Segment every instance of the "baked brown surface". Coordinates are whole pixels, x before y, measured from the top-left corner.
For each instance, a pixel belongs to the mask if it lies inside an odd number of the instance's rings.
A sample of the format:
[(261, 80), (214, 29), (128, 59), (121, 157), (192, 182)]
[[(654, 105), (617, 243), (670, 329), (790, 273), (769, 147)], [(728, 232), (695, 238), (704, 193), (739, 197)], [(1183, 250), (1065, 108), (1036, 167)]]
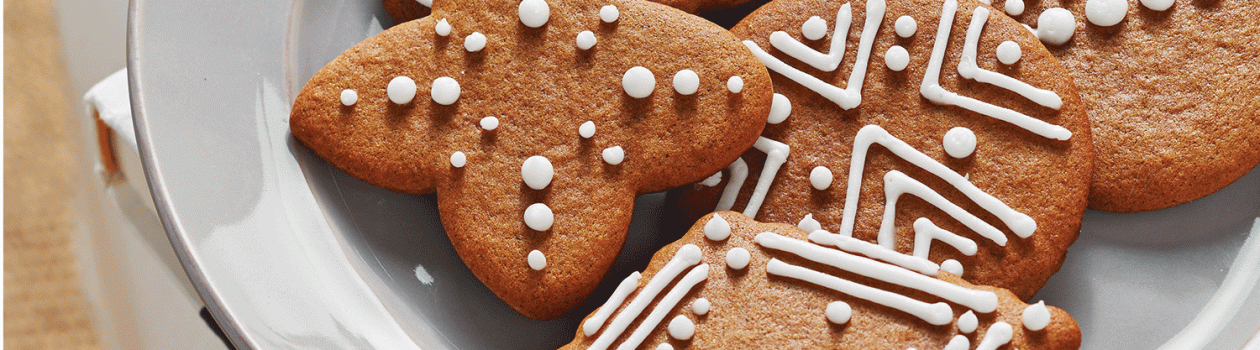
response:
[(412, 20), (422, 18), (429, 15), (431, 11), (430, 7), (424, 5), (420, 2), (416, 0), (382, 0), (382, 5), (395, 24), (400, 24)]
[[(955, 106), (932, 103), (920, 91), (936, 38), (944, 1), (888, 0), (885, 16), (874, 39), (870, 65), (866, 71), (860, 105), (848, 111), (780, 73), (771, 73), (776, 91), (791, 100), (791, 114), (782, 124), (768, 125), (762, 135), (792, 147), (755, 216), (758, 221), (797, 224), (808, 214), (826, 230), (837, 233), (842, 228), (856, 135), (863, 128), (874, 124), (947, 168), (1017, 212), (1030, 216), (1037, 226), (1029, 238), (1021, 238), (1008, 225), (944, 179), (876, 144), (866, 154), (853, 223), (852, 236), (874, 243), (883, 224), (886, 209), (885, 174), (893, 170), (904, 173), (995, 228), (1010, 240), (1003, 246), (985, 238), (953, 216), (915, 195), (901, 195), (895, 205), (895, 250), (909, 254), (914, 248), (916, 220), (926, 218), (941, 228), (976, 242), (979, 251), (972, 257), (939, 242), (931, 247), (928, 259), (936, 264), (954, 258), (964, 267), (963, 278), (972, 283), (1009, 289), (1022, 299), (1030, 298), (1060, 268), (1068, 246), (1076, 239), (1086, 204), (1093, 157), (1089, 123), (1070, 76), (1024, 27), (993, 9), (978, 39), (978, 66), (1056, 93), (1064, 101), (1058, 110), (1036, 104), (1027, 98), (989, 84), (961, 78), (957, 68), (975, 8), (991, 8), (970, 0), (959, 1), (938, 81), (945, 90), (1016, 111), (1071, 131), (1071, 137), (1062, 141), (1040, 136), (1013, 124)], [(853, 17), (843, 61), (834, 72), (823, 72), (781, 52), (768, 42), (772, 32), (781, 30), (817, 50), (828, 51), (832, 33), (816, 42), (802, 39), (800, 25), (813, 15), (826, 19), (830, 27), (843, 3), (817, 0), (777, 0), (748, 16), (732, 32), (803, 72), (839, 87), (847, 87), (865, 22), (867, 2), (851, 1)], [(723, 182), (712, 187), (695, 184), (670, 193), (694, 219), (714, 208), (731, 176), (731, 171), (723, 171)], [(751, 150), (744, 155), (750, 172), (732, 209), (744, 212), (767, 158), (765, 151)], [(977, 138), (974, 154), (956, 159), (944, 151), (943, 136), (955, 126), (971, 129)], [(905, 48), (911, 57), (905, 71), (895, 72), (885, 66), (885, 54), (894, 44)], [(1000, 64), (995, 57), (996, 46), (1005, 41), (1018, 43), (1024, 54), (1015, 65)], [(830, 169), (834, 178), (829, 188), (817, 191), (810, 182), (811, 171), (819, 165)], [(917, 23), (917, 33), (905, 39), (894, 33), (894, 23), (901, 16), (911, 16)]]
[[(1119, 24), (1105, 28), (1091, 23), (1083, 13), (1088, 1), (1047, 0), (1031, 2), (1017, 19), (1035, 27), (1043, 10), (1061, 6), (1076, 16), (1076, 35), (1064, 45), (1046, 45), (1076, 81), (1092, 122), (1097, 159), (1090, 197), (1090, 208), (1118, 212), (1133, 212), (1166, 208), (1204, 197), (1232, 183), (1260, 163), (1260, 93), (1255, 89), (1260, 78), (1260, 46), (1254, 43), (1260, 36), (1260, 9), (1254, 2), (1209, 0), (1203, 1), (1177, 0), (1165, 11), (1151, 10), (1137, 1), (1128, 1), (1128, 13)], [(994, 1), (994, 7), (1003, 8), (1006, 1)]]
[[(318, 155), (346, 173), (383, 188), (410, 194), (436, 193), (442, 222), (460, 258), (494, 293), (525, 316), (538, 319), (554, 318), (569, 309), (593, 290), (620, 251), (636, 196), (698, 181), (733, 161), (755, 141), (765, 122), (771, 94), (767, 70), (728, 32), (699, 18), (662, 5), (635, 0), (610, 2), (621, 10), (617, 22), (602, 23), (598, 12), (607, 2), (549, 0), (549, 21), (535, 29), (522, 24), (516, 3), (474, 1), (437, 3), (432, 16), (395, 26), (352, 47), (312, 77), (296, 99), (290, 121), (293, 134)], [(554, 178), (541, 190), (532, 189), (522, 179), (523, 162), (531, 156), (545, 156), (554, 167)], [(643, 99), (630, 97), (622, 87), (623, 74), (635, 66), (648, 67), (657, 81), (650, 95)], [(400, 105), (389, 100), (386, 87), (397, 76), (411, 77), (418, 85), (415, 99)], [(554, 225), (543, 231), (528, 228), (523, 219), (527, 206), (542, 202), (554, 213)], [(452, 105), (441, 105), (429, 96), (436, 78), (453, 77), (462, 91)], [(674, 92), (672, 76), (685, 68), (695, 71), (700, 81), (698, 92), (690, 96)], [(474, 31), (483, 34), (488, 41), (481, 51), (467, 52), (463, 43)], [(589, 29), (599, 40), (590, 50), (577, 49), (574, 37)], [(618, 146), (625, 150), (624, 162), (615, 165), (604, 162), (601, 151)], [(532, 270), (526, 257), (535, 249), (546, 256), (546, 268)], [(357, 90), (358, 103), (344, 107), (339, 97), (344, 88)], [(725, 83), (730, 76), (740, 76), (745, 83), (741, 93), (728, 92)], [(579, 125), (592, 120), (598, 129), (590, 139), (579, 136)], [(478, 125), (487, 116), (498, 117), (499, 127), (487, 131)], [(452, 26), (448, 37), (434, 33), (440, 18)], [(467, 156), (464, 167), (455, 167), (450, 159), (457, 150)]]
[[(958, 320), (970, 308), (949, 302), (954, 318), (946, 324), (933, 326), (907, 313), (797, 279), (767, 274), (767, 264), (773, 259), (929, 303), (942, 302), (940, 298), (921, 291), (887, 283), (807, 260), (787, 252), (763, 248), (755, 237), (763, 232), (770, 232), (795, 240), (806, 240), (806, 233), (790, 225), (760, 223), (734, 212), (718, 212), (731, 226), (730, 238), (718, 241), (705, 238), (705, 227), (713, 215), (705, 216), (681, 239), (657, 252), (639, 280), (634, 292), (621, 303), (612, 305), (617, 309), (609, 319), (614, 320), (685, 245), (694, 245), (703, 253), (699, 263), (678, 276), (708, 265), (707, 279), (688, 290), (683, 298), (665, 314), (660, 323), (646, 325), (651, 331), (637, 349), (653, 349), (665, 342), (678, 349), (940, 349), (960, 334), (971, 344), (961, 349), (972, 349), (984, 339), (993, 323), (1004, 322), (1011, 326), (1012, 334), (1009, 349), (1077, 349), (1081, 342), (1080, 330), (1070, 315), (1058, 308), (1048, 307), (1049, 322), (1043, 329), (1032, 331), (1024, 327), (1023, 314), (1028, 306), (1008, 291), (992, 287), (972, 285), (944, 272), (938, 279), (969, 289), (994, 293), (998, 301), (994, 312), (972, 311), (979, 323), (974, 332), (959, 331)], [(612, 328), (606, 322), (588, 337), (580, 326), (574, 340), (562, 349), (586, 349)], [(688, 340), (672, 339), (667, 329), (670, 322), (681, 315), (694, 323), (694, 335)], [(852, 309), (851, 319), (841, 324), (829, 323), (824, 310), (834, 301), (846, 302)], [(658, 297), (618, 336), (611, 349), (624, 343), (664, 298)], [(750, 262), (743, 270), (727, 267), (726, 253), (738, 247), (750, 252)], [(710, 304), (709, 312), (700, 315), (692, 311), (696, 299), (705, 298)], [(659, 293), (666, 296), (679, 282), (675, 282)]]

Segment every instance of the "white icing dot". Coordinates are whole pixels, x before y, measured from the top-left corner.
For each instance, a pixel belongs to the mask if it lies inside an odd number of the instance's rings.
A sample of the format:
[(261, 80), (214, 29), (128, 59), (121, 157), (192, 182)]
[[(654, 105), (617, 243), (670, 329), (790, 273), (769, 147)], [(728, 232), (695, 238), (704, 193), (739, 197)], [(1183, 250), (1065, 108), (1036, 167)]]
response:
[(595, 36), (592, 31), (586, 30), (588, 31), (583, 31), (577, 35), (576, 40), (576, 46), (580, 49), (584, 50), (588, 50), (594, 46), (598, 42)]
[(1168, 9), (1173, 5), (1174, 1), (1172, 0), (1141, 0), (1140, 2), (1146, 7), (1152, 10), (1159, 11), (1164, 11)]
[(624, 161), (625, 155), (624, 150), (619, 146), (612, 147), (606, 148), (602, 151), (602, 157), (604, 161), (608, 164), (613, 165), (618, 165)]
[(1067, 42), (1074, 34), (1076, 27), (1075, 20), (1071, 12), (1062, 8), (1057, 7), (1043, 11), (1038, 18), (1038, 26), (1035, 32), (1036, 36), (1043, 42), (1054, 45), (1061, 45)]
[(692, 310), (694, 314), (699, 315), (705, 315), (709, 312), (711, 307), (711, 303), (705, 298), (697, 298), (692, 304)]
[(1025, 4), (1023, 0), (1007, 0), (1004, 5), (1004, 9), (1008, 15), (1013, 16), (1017, 16), (1022, 14), (1025, 9)]
[(477, 52), (481, 50), (486, 46), (487, 40), (484, 34), (479, 32), (475, 32), (465, 37), (464, 45), (465, 49), (469, 52)]
[(889, 70), (896, 71), (902, 71), (908, 66), (910, 59), (906, 49), (898, 45), (894, 45), (887, 50), (885, 54), (885, 63)]
[(548, 206), (542, 203), (537, 203), (529, 205), (524, 214), (524, 220), (528, 227), (536, 231), (545, 231), (551, 228), (554, 222), (554, 215)]
[(547, 263), (546, 257), (541, 251), (537, 250), (532, 250), (528, 255), (528, 264), (532, 270), (541, 270), (546, 267)]
[(494, 130), (499, 126), (499, 119), (493, 116), (488, 116), (480, 119), (480, 127), (485, 130), (489, 131)]
[(833, 174), (827, 167), (821, 166), (817, 166), (810, 172), (810, 184), (817, 190), (826, 190), (832, 184), (833, 178)]
[(704, 229), (706, 239), (717, 241), (722, 241), (728, 238), (731, 233), (731, 227), (729, 223), (718, 214), (714, 214), (706, 223)]
[(825, 20), (817, 16), (812, 16), (802, 24), (801, 30), (804, 37), (810, 40), (818, 40), (824, 37), (827, 32), (827, 24)]
[(1099, 26), (1112, 26), (1117, 24), (1123, 20), (1128, 10), (1128, 0), (1087, 0), (1085, 7), (1085, 14), (1087, 19), (1092, 23)]
[(667, 343), (661, 343), (654, 349), (659, 350), (674, 350), (674, 348), (671, 344)]
[(524, 182), (531, 188), (537, 190), (541, 190), (547, 187), (554, 177), (554, 169), (550, 161), (546, 157), (540, 156), (531, 156), (524, 161), (521, 170), (521, 175)]
[(591, 121), (587, 121), (580, 125), (579, 130), (579, 135), (583, 138), (589, 138), (593, 137), (596, 131), (596, 125)]
[(436, 102), (442, 105), (451, 105), (457, 101), (461, 93), (461, 89), (459, 83), (451, 77), (440, 77), (434, 80), (431, 91), (431, 98)]
[(1024, 327), (1032, 331), (1039, 331), (1045, 328), (1049, 324), (1051, 316), (1043, 301), (1039, 301), (1038, 303), (1029, 306), (1022, 312), (1022, 322)]
[(414, 98), (417, 91), (417, 87), (415, 83), (411, 78), (404, 76), (400, 76), (392, 79), (388, 85), (387, 92), (389, 99), (396, 104), (405, 104), (411, 102)]
[(907, 38), (915, 34), (917, 30), (917, 23), (912, 17), (903, 15), (896, 20), (895, 25), (895, 31), (897, 35), (903, 38)]
[(417, 2), (424, 6), (432, 8), (432, 1), (434, 0), (417, 0)]
[(537, 28), (543, 26), (549, 20), (550, 12), (549, 5), (543, 0), (523, 0), (518, 7), (518, 14), (521, 22), (531, 28)]
[(773, 97), (769, 115), (768, 118), (767, 123), (772, 124), (777, 124), (781, 123), (787, 119), (791, 112), (791, 101), (785, 96), (781, 94), (775, 93)]
[(457, 168), (461, 168), (465, 165), (467, 160), (466, 156), (463, 152), (457, 151), (451, 155), (450, 160), (451, 165)]
[(952, 259), (947, 259), (940, 264), (940, 270), (951, 273), (956, 276), (962, 277), (964, 272), (964, 268), (958, 260)]
[(691, 339), (695, 331), (695, 325), (690, 319), (682, 315), (678, 315), (670, 321), (667, 327), (670, 337), (677, 340), (687, 340)]
[(798, 228), (805, 232), (810, 233), (822, 229), (821, 224), (816, 220), (812, 216), (812, 214), (807, 214), (800, 220), (798, 224)]
[(978, 325), (978, 320), (975, 314), (970, 310), (969, 310), (959, 317), (957, 321), (957, 326), (960, 332), (965, 334), (969, 334), (973, 332), (977, 329)]
[(714, 187), (721, 183), (722, 175), (721, 171), (719, 171), (699, 183), (702, 185), (708, 187)]
[(751, 257), (749, 251), (743, 248), (737, 247), (727, 251), (726, 262), (727, 266), (733, 269), (740, 270), (744, 269), (749, 264)]
[(340, 99), (341, 103), (345, 106), (351, 106), (358, 102), (358, 95), (356, 91), (350, 89), (346, 89), (341, 92)]
[(742, 78), (738, 76), (733, 76), (728, 79), (727, 84), (727, 88), (730, 92), (735, 93), (740, 93), (744, 86), (744, 82)]
[(832, 323), (837, 324), (843, 324), (848, 322), (852, 315), (852, 310), (850, 305), (841, 301), (835, 301), (828, 304), (825, 311), (826, 318)]
[(606, 23), (611, 23), (616, 21), (619, 17), (619, 11), (616, 6), (612, 5), (607, 5), (602, 7), (601, 7), (599, 15), (602, 21)]
[(628, 95), (635, 98), (643, 98), (649, 96), (655, 88), (656, 81), (652, 72), (646, 68), (639, 66), (635, 66), (626, 71), (622, 79), (623, 88)]
[(974, 132), (967, 128), (963, 127), (955, 127), (947, 131), (943, 139), (943, 146), (947, 154), (955, 158), (964, 158), (970, 156), (976, 148), (977, 140)]
[(697, 91), (700, 83), (698, 76), (695, 72), (689, 69), (685, 69), (676, 73), (673, 78), (673, 86), (676, 92), (683, 95), (692, 95)]
[(452, 28), (448, 21), (444, 17), (437, 22), (435, 26), (435, 33), (440, 36), (448, 36), (451, 32)]
[(1021, 59), (1022, 55), (1022, 50), (1019, 44), (1012, 41), (1004, 41), (996, 48), (996, 55), (999, 61), (1000, 62), (1007, 65), (1013, 65)]

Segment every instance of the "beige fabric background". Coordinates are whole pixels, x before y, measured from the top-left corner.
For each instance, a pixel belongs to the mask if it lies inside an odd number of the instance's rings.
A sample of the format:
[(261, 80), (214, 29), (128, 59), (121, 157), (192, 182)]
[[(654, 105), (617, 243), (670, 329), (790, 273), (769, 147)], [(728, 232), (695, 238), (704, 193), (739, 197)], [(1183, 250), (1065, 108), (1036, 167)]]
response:
[(77, 99), (71, 99), (61, 52), (61, 45), (51, 0), (4, 0), (4, 316), (4, 349), (96, 349), (97, 344), (76, 275), (75, 256), (70, 239), (75, 223), (70, 213), (73, 190), (69, 168), (74, 162), (77, 125), (69, 119), (76, 113)]

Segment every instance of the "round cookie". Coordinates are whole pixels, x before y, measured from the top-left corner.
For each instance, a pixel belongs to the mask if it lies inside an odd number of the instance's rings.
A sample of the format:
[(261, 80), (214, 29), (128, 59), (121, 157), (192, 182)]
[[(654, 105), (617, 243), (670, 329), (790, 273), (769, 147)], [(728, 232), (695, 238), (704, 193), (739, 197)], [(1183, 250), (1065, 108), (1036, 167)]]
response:
[[(289, 124), (295, 137), (332, 165), (357, 178), (386, 189), (411, 194), (436, 193), (442, 223), (456, 251), (468, 267), (491, 291), (528, 318), (549, 319), (569, 310), (594, 289), (616, 257), (624, 241), (636, 195), (660, 191), (700, 180), (723, 167), (752, 145), (764, 126), (772, 94), (768, 71), (732, 34), (702, 19), (662, 5), (636, 0), (528, 0), (518, 3), (475, 1), (437, 2), (431, 16), (397, 25), (348, 49), (311, 78), (295, 100)], [(609, 23), (599, 15), (605, 5), (619, 8), (620, 16)], [(742, 88), (731, 92), (725, 83), (733, 78), (743, 81)]]
[(700, 219), (683, 238), (659, 250), (642, 273), (632, 273), (602, 306), (582, 321), (574, 340), (561, 349), (894, 349), (1078, 349), (1082, 333), (1073, 318), (1061, 309), (1046, 306), (1044, 302), (1025, 304), (1007, 290), (970, 284), (946, 272), (935, 278), (918, 274), (858, 254), (810, 243), (812, 236), (790, 225), (758, 223), (736, 212), (719, 212)]
[[(429, 14), (434, 1), (442, 2), (446, 0), (381, 0), (386, 11), (396, 24), (424, 17)], [(751, 0), (651, 0), (651, 1), (692, 13), (698, 12), (702, 10), (716, 10), (734, 7)]]
[[(1030, 2), (1016, 19), (1044, 33), (1055, 27), (1063, 34), (1046, 36), (1046, 45), (1074, 78), (1093, 124), (1096, 160), (1089, 208), (1117, 212), (1133, 212), (1166, 208), (1204, 197), (1232, 183), (1260, 163), (1260, 93), (1255, 92), (1260, 76), (1260, 46), (1254, 43), (1260, 36), (1260, 7), (1248, 1), (1134, 0), (1047, 0)], [(1024, 0), (994, 2), (996, 8), (1024, 8)]]
[[(770, 118), (762, 139), (736, 163), (707, 180), (670, 193), (692, 219), (708, 211), (733, 209), (764, 222), (798, 224), (807, 231), (824, 230), (837, 237), (851, 237), (919, 258), (917, 265), (962, 267), (962, 277), (972, 283), (1009, 289), (1021, 298), (1030, 298), (1062, 264), (1067, 248), (1076, 239), (1087, 201), (1093, 149), (1088, 121), (1070, 76), (1023, 26), (979, 2), (914, 0), (835, 2), (817, 0), (776, 0), (750, 15), (732, 30), (768, 64), (777, 94)], [(826, 35), (812, 41), (809, 22), (826, 19)], [(1015, 65), (1000, 63), (1012, 44), (1020, 49)]]

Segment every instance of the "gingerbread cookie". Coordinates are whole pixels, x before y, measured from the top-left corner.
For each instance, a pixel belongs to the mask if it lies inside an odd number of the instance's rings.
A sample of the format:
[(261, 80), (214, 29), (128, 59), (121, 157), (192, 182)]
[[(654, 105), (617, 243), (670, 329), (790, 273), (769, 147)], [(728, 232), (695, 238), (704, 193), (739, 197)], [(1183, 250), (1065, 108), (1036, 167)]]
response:
[(970, 284), (944, 271), (934, 278), (887, 263), (880, 247), (865, 242), (837, 250), (823, 231), (808, 234), (790, 225), (758, 223), (736, 212), (720, 212), (703, 217), (683, 238), (658, 251), (647, 268), (626, 278), (602, 307), (583, 320), (574, 340), (562, 349), (751, 349), (999, 349), (1078, 349), (1082, 338), (1078, 326), (1066, 312), (1039, 302), (1029, 306), (1007, 290)]
[(1026, 3), (1022, 0), (998, 0), (993, 4), (1034, 29), (1075, 80), (1093, 125), (1096, 159), (1090, 198), (1090, 208), (1118, 212), (1132, 212), (1167, 208), (1203, 197), (1232, 183), (1260, 163), (1260, 94), (1255, 90), (1260, 77), (1260, 46), (1254, 42), (1260, 35), (1260, 7), (1249, 1), (1187, 0), (1045, 0)]
[[(672, 194), (694, 218), (710, 210), (737, 210), (760, 221), (799, 224), (808, 231), (825, 228), (838, 238), (854, 238), (916, 257), (907, 267), (927, 272), (946, 265), (972, 283), (1009, 289), (1022, 298), (1030, 298), (1061, 265), (1068, 246), (1076, 239), (1086, 204), (1092, 157), (1089, 123), (1069, 75), (1024, 26), (976, 1), (888, 0), (838, 2), (819, 0), (775, 0), (746, 18), (732, 30), (767, 64), (777, 93), (763, 138), (728, 170)], [(927, 245), (933, 238), (945, 244)]]
[[(383, 0), (381, 1), (386, 11), (396, 24), (428, 16), (435, 0)], [(673, 7), (691, 13), (695, 13), (702, 10), (713, 10), (730, 8), (744, 3), (751, 0), (651, 0), (651, 1)], [(446, 0), (436, 0), (439, 3)]]
[(350, 175), (386, 189), (410, 194), (436, 193), (443, 226), (464, 262), (494, 293), (528, 318), (551, 319), (571, 308), (592, 291), (613, 262), (625, 238), (635, 196), (698, 181), (727, 165), (753, 144), (764, 126), (772, 95), (768, 72), (749, 50), (722, 28), (673, 8), (638, 0), (528, 0), (510, 3), (485, 1), (437, 2), (432, 16), (401, 24), (352, 47), (313, 76), (295, 100), (290, 122), (293, 134), (319, 156)]

